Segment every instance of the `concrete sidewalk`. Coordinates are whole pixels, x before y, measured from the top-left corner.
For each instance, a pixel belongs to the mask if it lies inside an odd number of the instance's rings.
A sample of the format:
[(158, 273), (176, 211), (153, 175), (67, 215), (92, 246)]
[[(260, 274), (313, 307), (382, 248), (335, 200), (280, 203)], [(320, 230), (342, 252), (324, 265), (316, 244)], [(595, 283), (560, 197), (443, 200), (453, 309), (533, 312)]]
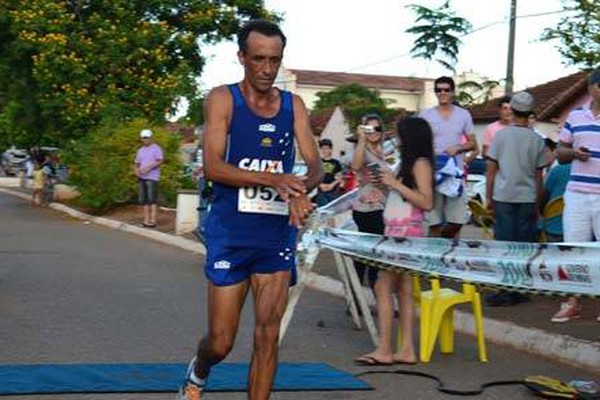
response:
[[(492, 308), (484, 308), (486, 339), (496, 343), (509, 345), (521, 350), (537, 354), (600, 373), (600, 323), (595, 321), (600, 303), (596, 300), (585, 301), (583, 319), (566, 324), (551, 324), (549, 319), (558, 306), (560, 300), (547, 297), (534, 297), (530, 303), (510, 307)], [(205, 254), (205, 248), (196, 241), (102, 217), (89, 215), (59, 203), (51, 203), (51, 208), (76, 218), (145, 237), (201, 255)], [(343, 286), (337, 275), (332, 253), (325, 249), (320, 254), (312, 274), (307, 279), (307, 286), (343, 298)], [(474, 322), (468, 308), (460, 308), (455, 314), (455, 329), (460, 332), (474, 335)], [(29, 201), (30, 197), (26, 190), (14, 189), (0, 189), (0, 193), (5, 193)], [(475, 227), (468, 226), (463, 233), (463, 237), (476, 237), (480, 234)]]

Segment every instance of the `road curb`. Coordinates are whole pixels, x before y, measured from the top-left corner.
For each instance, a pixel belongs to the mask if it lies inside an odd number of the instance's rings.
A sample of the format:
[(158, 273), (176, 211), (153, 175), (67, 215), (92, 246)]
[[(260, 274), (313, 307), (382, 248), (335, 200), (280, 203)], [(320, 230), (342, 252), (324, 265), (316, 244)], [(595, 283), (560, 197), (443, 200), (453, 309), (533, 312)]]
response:
[[(523, 327), (510, 322), (484, 318), (484, 327), (486, 340), (504, 345), (509, 345), (515, 348), (546, 357), (596, 372), (600, 372), (600, 343), (576, 338), (566, 335), (554, 334), (534, 328)], [(200, 255), (204, 256), (206, 252), (205, 247), (201, 243), (173, 235), (136, 226), (102, 217), (92, 216), (59, 203), (51, 203), (49, 207), (70, 216), (118, 230), (138, 235)], [(304, 279), (307, 286), (313, 289), (335, 296), (345, 298), (343, 283), (336, 279), (311, 272)], [(470, 313), (455, 310), (455, 331), (475, 336), (475, 325), (473, 317)], [(0, 193), (5, 193), (29, 201), (31, 197), (17, 191), (0, 188)], [(374, 305), (372, 297), (369, 302)]]

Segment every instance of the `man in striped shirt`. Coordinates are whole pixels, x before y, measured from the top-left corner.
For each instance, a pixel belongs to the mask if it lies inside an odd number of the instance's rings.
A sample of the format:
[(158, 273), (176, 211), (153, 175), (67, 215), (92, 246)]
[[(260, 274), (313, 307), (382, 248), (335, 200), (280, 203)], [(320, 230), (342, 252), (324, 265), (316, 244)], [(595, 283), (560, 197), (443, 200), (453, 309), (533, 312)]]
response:
[[(590, 74), (588, 78), (588, 90), (592, 100), (589, 108), (579, 108), (571, 111), (560, 134), (560, 142), (558, 152), (559, 163), (572, 163), (570, 178), (564, 197), (565, 203), (563, 218), (564, 240), (568, 242), (587, 242), (600, 239), (600, 68)], [(566, 322), (579, 317), (581, 308), (577, 298), (570, 298), (566, 303), (562, 303), (560, 309), (552, 318), (552, 322)]]

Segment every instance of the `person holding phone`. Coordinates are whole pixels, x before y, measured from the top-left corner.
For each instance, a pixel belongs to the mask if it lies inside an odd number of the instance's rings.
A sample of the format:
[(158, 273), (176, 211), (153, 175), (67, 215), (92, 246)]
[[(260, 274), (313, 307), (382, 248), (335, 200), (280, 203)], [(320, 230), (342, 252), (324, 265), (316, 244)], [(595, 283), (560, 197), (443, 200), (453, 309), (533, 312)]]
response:
[[(564, 196), (563, 229), (565, 242), (581, 242), (598, 241), (600, 237), (600, 134), (600, 69), (596, 69), (588, 77), (588, 91), (592, 100), (588, 107), (578, 108), (571, 111), (560, 133), (558, 152), (558, 159), (560, 164), (572, 162), (570, 178)], [(578, 298), (573, 297), (561, 304), (560, 310), (551, 318), (552, 322), (562, 323), (580, 318), (581, 308)], [(600, 315), (596, 318), (600, 323)]]
[[(378, 181), (377, 168), (383, 169), (388, 168), (384, 155), (383, 142), (384, 134), (382, 118), (375, 114), (370, 114), (362, 118), (362, 124), (357, 127), (357, 134), (358, 138), (351, 165), (352, 170), (357, 173), (359, 191), (357, 200), (352, 205), (353, 211), (352, 216), (360, 232), (370, 233), (382, 235), (384, 231), (383, 212), (386, 196), (386, 188)], [(354, 265), (361, 284), (367, 274), (369, 287), (373, 288), (377, 279), (378, 270), (374, 268), (369, 268), (364, 263), (354, 261)]]

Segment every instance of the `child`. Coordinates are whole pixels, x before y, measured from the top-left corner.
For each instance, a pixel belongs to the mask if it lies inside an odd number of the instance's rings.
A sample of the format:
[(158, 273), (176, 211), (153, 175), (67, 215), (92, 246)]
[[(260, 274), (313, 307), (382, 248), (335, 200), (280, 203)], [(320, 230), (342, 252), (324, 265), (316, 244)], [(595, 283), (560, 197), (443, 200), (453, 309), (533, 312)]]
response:
[(45, 184), (46, 178), (44, 173), (38, 162), (36, 162), (34, 168), (33, 177), (33, 181), (32, 204), (37, 206), (42, 205), (43, 201), (43, 189)]
[[(399, 145), (402, 163), (397, 177), (383, 168), (379, 174), (381, 182), (390, 188), (390, 192), (387, 198), (384, 213), (385, 235), (396, 237), (424, 237), (428, 233), (423, 214), (434, 207), (434, 178), (433, 134), (429, 125), (423, 118), (410, 117), (399, 122), (397, 128), (399, 139)], [(409, 274), (380, 270), (375, 287), (378, 315), (379, 340), (376, 350), (355, 360), (358, 365), (414, 364), (417, 360), (413, 342), (413, 318), (412, 281)], [(394, 353), (392, 343), (394, 308), (392, 294), (395, 287), (400, 311), (400, 327), (402, 334), (401, 348)]]

